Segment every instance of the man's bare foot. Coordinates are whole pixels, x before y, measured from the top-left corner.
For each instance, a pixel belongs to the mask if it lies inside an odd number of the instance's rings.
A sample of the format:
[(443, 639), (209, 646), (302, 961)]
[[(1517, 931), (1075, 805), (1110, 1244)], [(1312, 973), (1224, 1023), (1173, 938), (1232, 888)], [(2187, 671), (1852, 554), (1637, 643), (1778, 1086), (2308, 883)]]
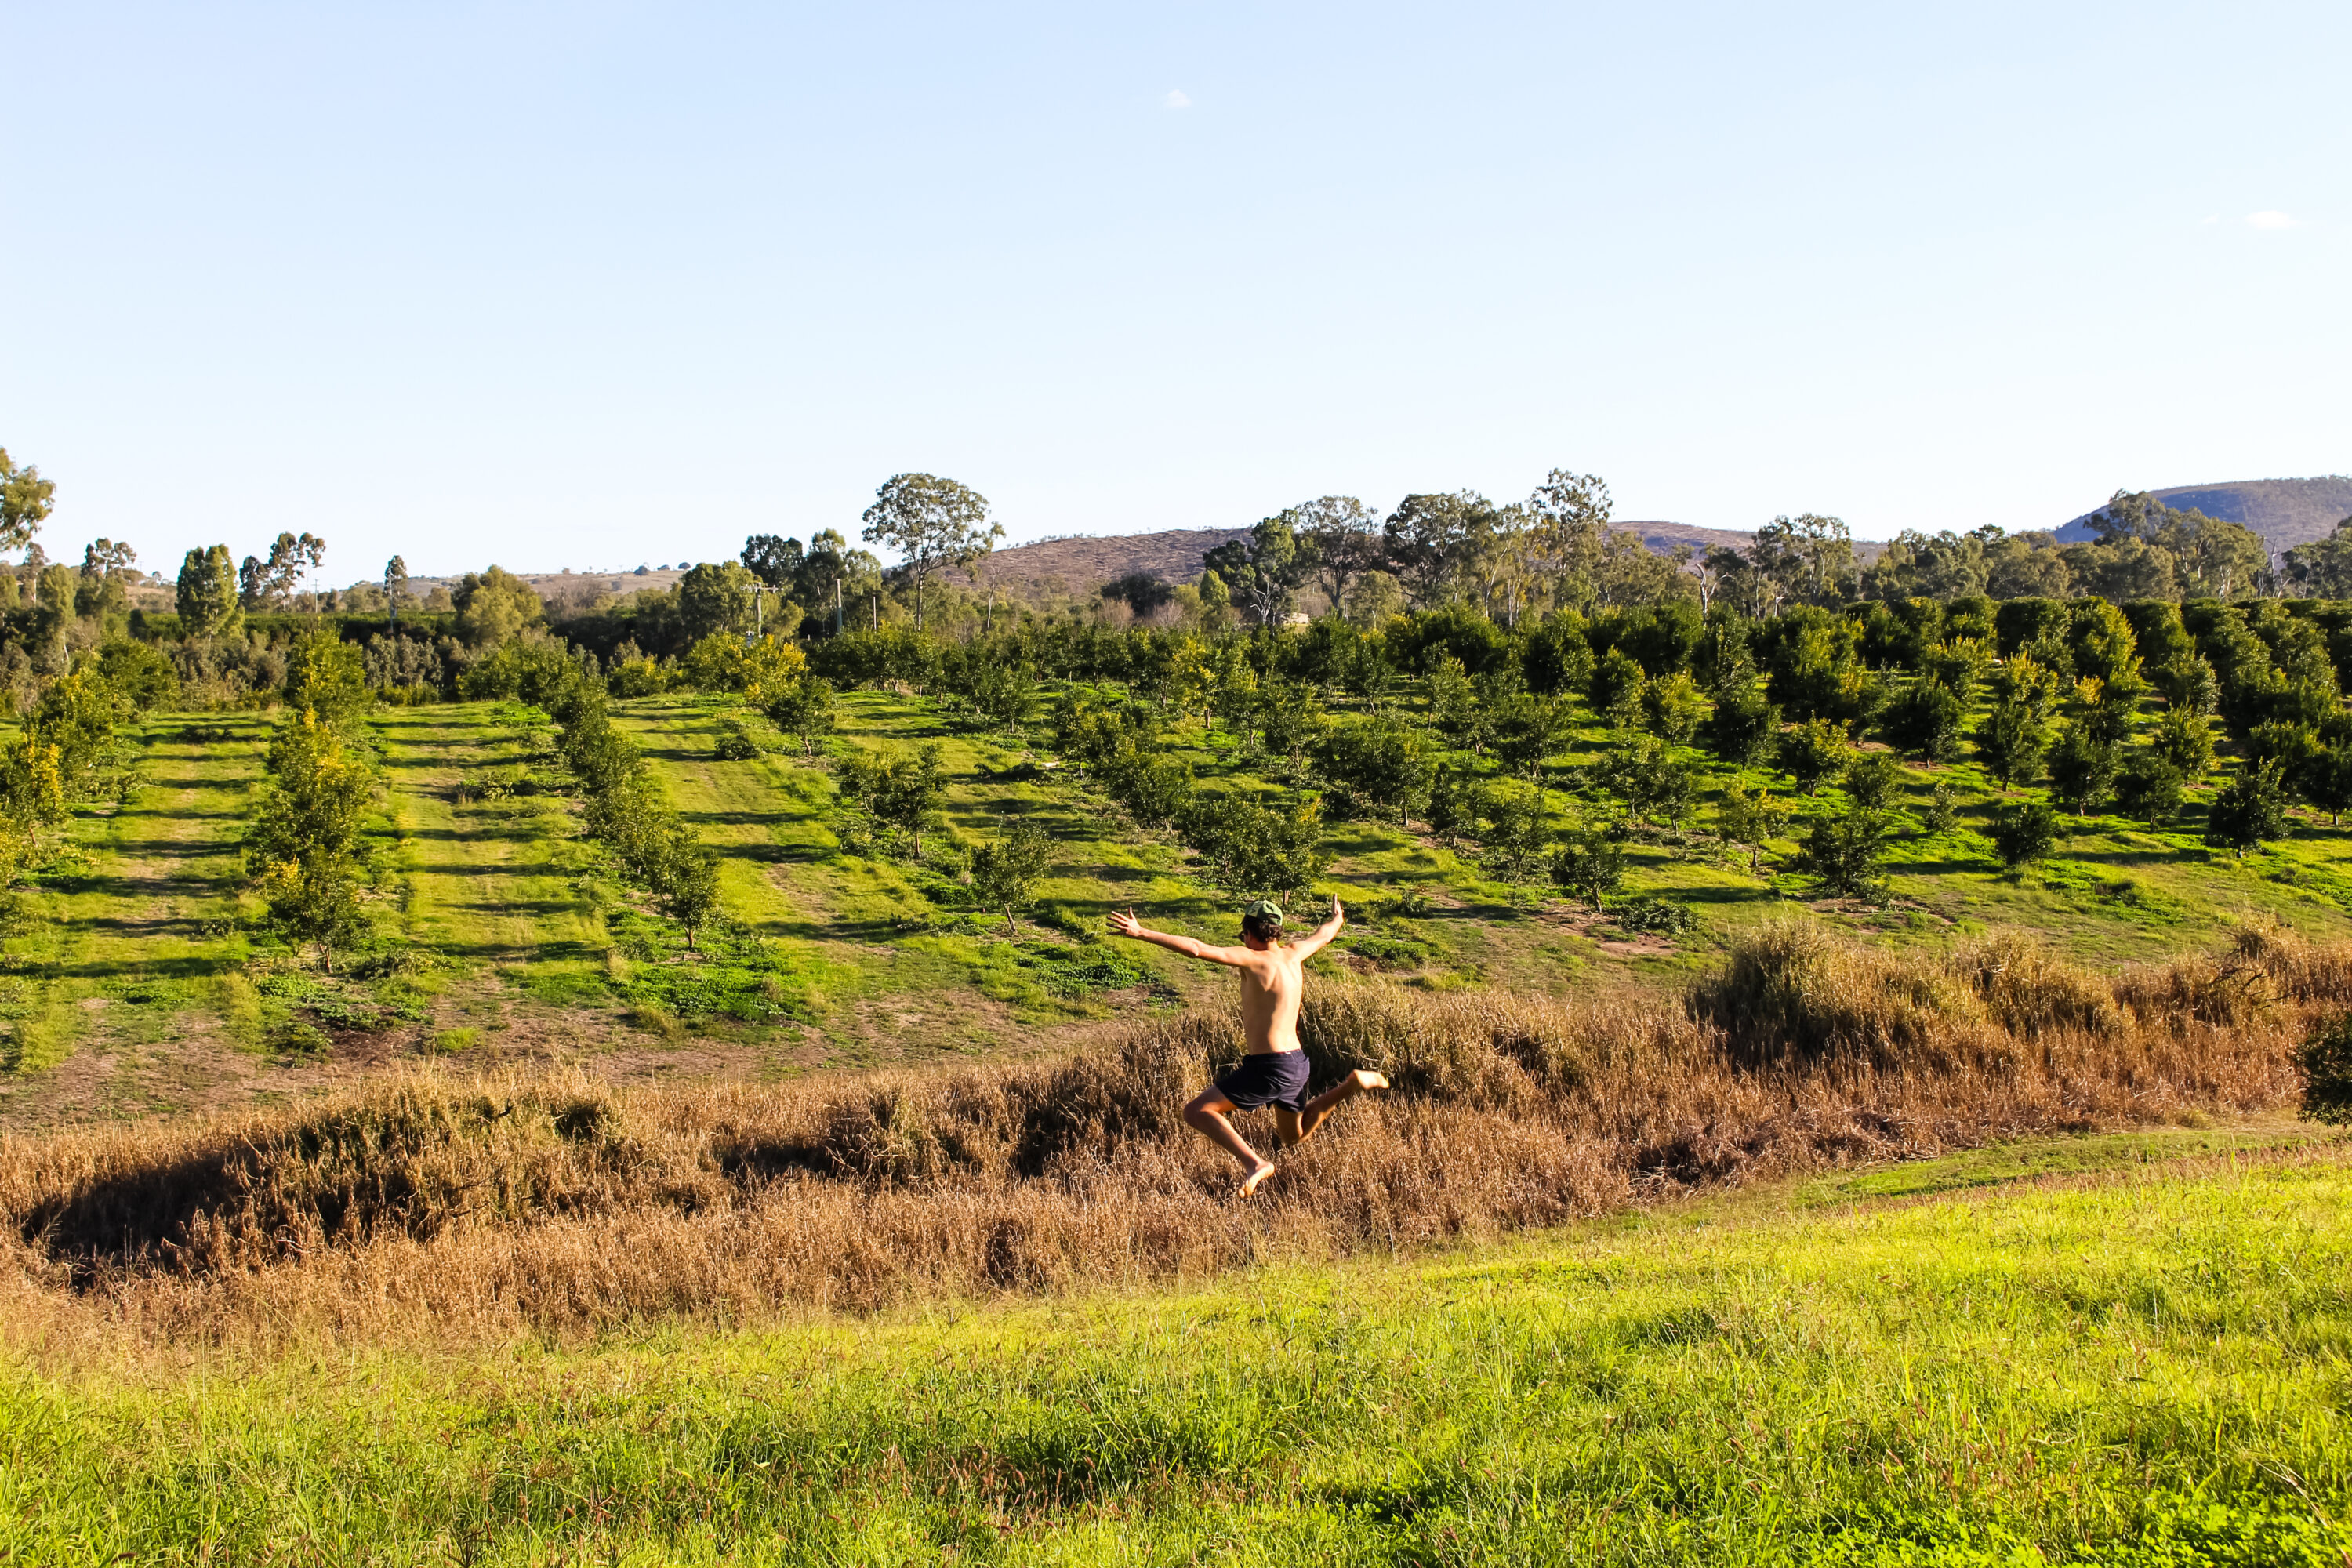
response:
[(1383, 1074), (1368, 1069), (1354, 1069), (1350, 1074), (1350, 1080), (1353, 1089), (1359, 1093), (1373, 1089), (1387, 1089), (1390, 1086), (1389, 1080)]
[(1260, 1185), (1276, 1173), (1276, 1167), (1272, 1162), (1262, 1163), (1245, 1176), (1237, 1190), (1236, 1195), (1244, 1198), (1252, 1196)]

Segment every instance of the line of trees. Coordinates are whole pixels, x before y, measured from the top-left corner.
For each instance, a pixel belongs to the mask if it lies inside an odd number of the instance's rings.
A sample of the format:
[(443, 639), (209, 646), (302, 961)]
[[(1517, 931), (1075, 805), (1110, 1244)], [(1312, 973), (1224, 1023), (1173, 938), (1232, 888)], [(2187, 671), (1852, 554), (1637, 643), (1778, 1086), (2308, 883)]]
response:
[(373, 700), (359, 650), (321, 631), (297, 641), (289, 657), (284, 696), (286, 710), (267, 753), (267, 781), (255, 809), (244, 849), (247, 879), (266, 902), (271, 921), (297, 950), (314, 947), (331, 974), (336, 951), (356, 945), (370, 927), (362, 903), (362, 884), (375, 868), (364, 826), (381, 794), (373, 752), (362, 721)]
[(482, 694), (518, 698), (544, 709), (558, 727), (557, 751), (583, 797), (583, 824), (586, 833), (604, 847), (621, 878), (646, 890), (658, 910), (683, 930), (688, 950), (695, 951), (698, 935), (721, 916), (718, 859), (667, 803), (635, 745), (612, 719), (608, 689), (590, 662), (542, 644), (509, 646), (494, 667), (502, 689)]

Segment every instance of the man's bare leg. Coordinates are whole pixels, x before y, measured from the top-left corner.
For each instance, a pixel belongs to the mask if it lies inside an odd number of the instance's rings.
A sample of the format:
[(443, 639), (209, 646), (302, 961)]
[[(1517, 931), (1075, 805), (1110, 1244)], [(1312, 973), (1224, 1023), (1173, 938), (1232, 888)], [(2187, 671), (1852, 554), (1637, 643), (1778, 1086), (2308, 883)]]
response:
[(1372, 1089), (1386, 1089), (1390, 1085), (1384, 1075), (1367, 1069), (1356, 1069), (1338, 1084), (1308, 1100), (1301, 1111), (1296, 1113), (1277, 1108), (1277, 1132), (1284, 1145), (1294, 1148), (1304, 1142), (1337, 1106), (1348, 1100)]
[(1276, 1171), (1274, 1163), (1259, 1155), (1232, 1126), (1227, 1118), (1236, 1106), (1213, 1089), (1204, 1091), (1185, 1106), (1182, 1115), (1185, 1121), (1232, 1154), (1244, 1167), (1245, 1173), (1237, 1195), (1249, 1196)]

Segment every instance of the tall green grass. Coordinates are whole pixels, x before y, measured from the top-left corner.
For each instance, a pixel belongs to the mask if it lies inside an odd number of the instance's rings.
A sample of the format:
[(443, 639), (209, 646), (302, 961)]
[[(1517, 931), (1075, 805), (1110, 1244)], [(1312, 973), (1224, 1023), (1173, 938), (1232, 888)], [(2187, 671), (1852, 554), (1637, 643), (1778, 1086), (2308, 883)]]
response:
[(0, 1561), (14, 1563), (2336, 1563), (2352, 1500), (2352, 1174), (2339, 1145), (2270, 1158), (2234, 1157), (1880, 1205), (1747, 1196), (1429, 1261), (1264, 1270), (1186, 1297), (1097, 1297), (717, 1335), (673, 1327), (573, 1352), (341, 1352), (292, 1343), (272, 1358), (117, 1361), (61, 1347), (22, 1352), (0, 1378)]

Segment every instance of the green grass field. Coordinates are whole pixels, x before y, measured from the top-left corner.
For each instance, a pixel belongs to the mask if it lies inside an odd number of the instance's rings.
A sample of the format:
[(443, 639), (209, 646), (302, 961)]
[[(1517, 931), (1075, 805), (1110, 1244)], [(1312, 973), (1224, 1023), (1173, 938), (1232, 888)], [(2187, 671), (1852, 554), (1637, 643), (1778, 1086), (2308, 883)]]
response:
[(722, 1331), (668, 1324), (585, 1344), (358, 1350), (302, 1343), (242, 1352), (17, 1359), (0, 1382), (0, 1561), (33, 1563), (1366, 1563), (2323, 1564), (2344, 1561), (2352, 1499), (2352, 1169), (2345, 1144), (2286, 1125), (2032, 1143), (1756, 1191), (1455, 1253), (1314, 1268), (1270, 1265), (1191, 1293), (951, 1305), (864, 1321), (824, 1318)]
[[(528, 768), (535, 747), (526, 710), (488, 702), (381, 710), (370, 720), (386, 779), (377, 922), (399, 965), (333, 978), (293, 974), (242, 886), (237, 846), (259, 781), (268, 716), (156, 716), (137, 727), (142, 783), (123, 804), (87, 809), (33, 896), (39, 915), (0, 946), (0, 1126), (219, 1108), (304, 1092), (404, 1058), (471, 1053), (487, 1062), (585, 1059), (621, 1076), (749, 1076), (1060, 1047), (1136, 1009), (1220, 997), (1219, 977), (1153, 950), (1087, 942), (1108, 909), (1132, 904), (1160, 926), (1223, 940), (1232, 900), (1203, 881), (1171, 838), (1140, 830), (1057, 767), (1041, 735), (973, 730), (921, 697), (864, 690), (845, 696), (840, 745), (940, 744), (951, 781), (945, 816), (955, 835), (983, 837), (1024, 814), (1052, 835), (1053, 865), (1015, 940), (938, 864), (844, 853), (834, 775), (787, 741), (765, 758), (719, 762), (712, 751), (732, 700), (680, 696), (631, 700), (619, 710), (674, 804), (722, 858), (725, 906), (745, 940), (692, 955), (604, 879), (560, 795), (461, 799), (458, 784)], [(2210, 945), (2234, 921), (2279, 921), (2322, 939), (2352, 935), (2352, 835), (2302, 817), (2287, 840), (2242, 861), (2201, 846), (2194, 807), (2179, 832), (2151, 835), (2111, 816), (2084, 822), (2053, 858), (2020, 874), (2001, 870), (1982, 831), (2000, 797), (1972, 763), (1937, 771), (1960, 795), (1959, 825), (1931, 835), (1917, 821), (1933, 777), (1906, 770), (1885, 906), (1815, 905), (1822, 918), (1894, 941), (1932, 942), (1992, 927), (2024, 927), (2071, 958), (2107, 966)], [(1435, 990), (1483, 984), (1560, 995), (1621, 981), (1680, 984), (1744, 927), (1810, 894), (1802, 877), (1748, 868), (1693, 834), (1634, 843), (1626, 892), (1667, 896), (1698, 913), (1699, 930), (1676, 940), (1630, 933), (1543, 890), (1499, 884), (1474, 854), (1385, 822), (1331, 823), (1328, 887), (1353, 900), (1358, 923), (1318, 966), (1389, 973)], [(1223, 735), (1192, 725), (1167, 742), (1209, 784), (1265, 788)], [(1562, 784), (1599, 756), (1607, 732), (1589, 727), (1550, 765)], [(1843, 810), (1833, 789), (1803, 808)]]

